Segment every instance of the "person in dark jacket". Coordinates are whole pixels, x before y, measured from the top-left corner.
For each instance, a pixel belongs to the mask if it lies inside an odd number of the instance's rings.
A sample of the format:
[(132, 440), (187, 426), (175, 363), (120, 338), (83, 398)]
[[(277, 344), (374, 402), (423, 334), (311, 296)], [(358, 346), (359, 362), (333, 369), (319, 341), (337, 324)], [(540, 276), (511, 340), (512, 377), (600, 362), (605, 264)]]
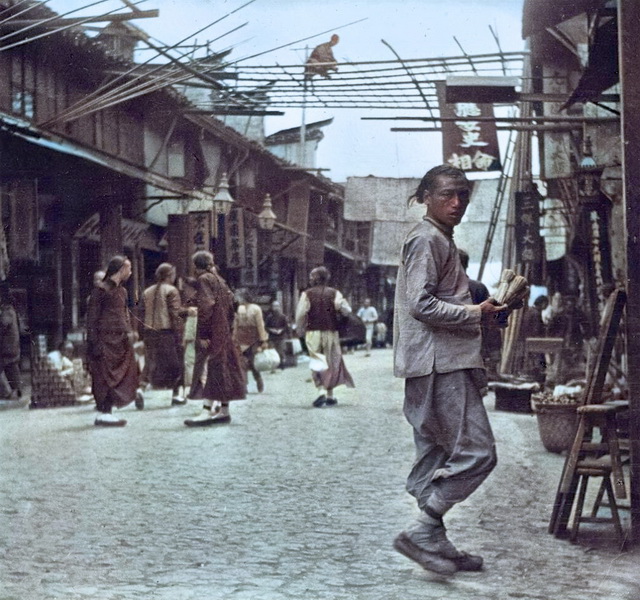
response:
[(343, 384), (349, 387), (355, 387), (353, 380), (343, 361), (338, 330), (338, 313), (347, 314), (351, 313), (351, 308), (346, 300), (338, 290), (328, 286), (330, 273), (323, 265), (312, 270), (310, 274), (310, 287), (301, 294), (296, 311), (296, 327), (298, 332), (306, 332), (305, 339), (310, 359), (310, 365), (314, 382), (317, 388), (324, 391), (313, 403), (313, 407), (334, 406), (338, 402), (333, 394), (334, 388)]
[(265, 316), (265, 325), (268, 335), (269, 342), (278, 353), (280, 357), (280, 364), (279, 366), (281, 370), (285, 368), (285, 347), (286, 341), (290, 334), (290, 328), (289, 321), (282, 311), (281, 303), (275, 299), (271, 304), (271, 309)]
[(124, 256), (116, 255), (109, 261), (102, 284), (93, 289), (89, 303), (87, 319), (87, 348), (89, 368), (92, 378), (92, 390), (99, 414), (95, 421), (95, 426), (125, 426), (127, 421), (112, 414), (113, 407), (121, 408), (135, 401), (138, 408), (143, 405), (142, 394), (138, 388), (139, 380), (139, 371), (133, 348), (134, 334), (132, 329), (128, 304), (128, 294), (124, 285), (132, 273), (131, 262)]
[[(501, 359), (502, 335), (498, 329), (493, 328), (481, 325), (482, 339), (481, 352), (487, 374), (488, 380), (499, 380), (498, 366)], [(482, 282), (469, 278), (469, 290), (473, 304), (479, 305), (490, 297), (488, 289)], [(464, 249), (458, 249), (461, 264), (465, 272), (467, 271), (469, 262), (469, 255)]]
[(20, 353), (20, 338), (18, 318), (9, 293), (9, 287), (7, 282), (4, 281), (0, 283), (0, 375), (3, 371), (11, 389), (9, 400), (17, 400), (22, 396), (20, 371), (19, 367)]
[(205, 250), (194, 253), (192, 259), (197, 276), (195, 301), (198, 309), (196, 339), (196, 344), (206, 356), (206, 367), (207, 375), (202, 394), (204, 398), (202, 411), (197, 417), (185, 420), (185, 425), (189, 427), (198, 427), (214, 425), (230, 422), (229, 401), (245, 399), (246, 395), (246, 379), (240, 351), (233, 339), (234, 305), (234, 297), (223, 278), (218, 275), (215, 269), (213, 255)]

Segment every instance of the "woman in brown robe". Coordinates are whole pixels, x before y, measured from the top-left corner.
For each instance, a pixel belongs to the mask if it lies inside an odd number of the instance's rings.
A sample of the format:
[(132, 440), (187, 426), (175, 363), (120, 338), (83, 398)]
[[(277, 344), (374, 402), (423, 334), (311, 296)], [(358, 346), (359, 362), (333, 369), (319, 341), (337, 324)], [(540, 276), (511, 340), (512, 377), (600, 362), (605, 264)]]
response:
[(198, 309), (196, 343), (201, 349), (207, 351), (207, 376), (203, 394), (203, 408), (200, 415), (192, 419), (185, 420), (185, 425), (192, 427), (205, 426), (230, 422), (229, 401), (245, 398), (246, 384), (242, 362), (239, 350), (234, 342), (232, 333), (234, 316), (233, 295), (224, 280), (215, 272), (213, 255), (205, 251), (195, 252), (192, 258), (197, 277), (196, 292), (196, 304)]
[(102, 284), (93, 288), (89, 302), (87, 320), (87, 350), (89, 367), (92, 377), (92, 390), (99, 414), (95, 421), (95, 426), (125, 426), (127, 421), (111, 415), (113, 407), (121, 408), (135, 400), (137, 405), (143, 400), (137, 396), (139, 372), (133, 349), (133, 335), (127, 301), (127, 292), (123, 285), (131, 276), (131, 262), (123, 256), (115, 256), (110, 260)]

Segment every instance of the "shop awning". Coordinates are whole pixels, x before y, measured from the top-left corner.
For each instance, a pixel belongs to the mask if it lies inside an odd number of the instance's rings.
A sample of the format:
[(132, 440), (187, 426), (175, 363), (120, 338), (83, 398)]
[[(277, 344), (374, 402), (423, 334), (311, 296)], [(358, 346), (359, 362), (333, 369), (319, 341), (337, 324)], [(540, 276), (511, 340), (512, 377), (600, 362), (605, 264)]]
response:
[[(157, 251), (159, 249), (157, 243), (150, 247), (148, 236), (145, 235), (149, 228), (149, 224), (124, 218), (122, 220), (122, 228), (123, 242), (125, 247), (133, 248), (138, 246)], [(100, 230), (99, 213), (93, 213), (77, 230), (74, 235), (75, 238), (96, 242), (100, 242)]]
[(525, 39), (550, 27), (583, 13), (595, 11), (606, 4), (606, 0), (525, 0), (523, 11), (523, 16), (522, 37)]
[(187, 189), (178, 182), (140, 167), (131, 164), (95, 149), (84, 147), (77, 143), (52, 133), (40, 130), (28, 121), (0, 112), (0, 130), (38, 146), (68, 155), (83, 159), (132, 178), (143, 181), (160, 189), (168, 191), (180, 196), (202, 200), (212, 200), (213, 196), (202, 191)]
[(562, 108), (568, 107), (577, 102), (585, 102), (595, 100), (605, 91), (619, 82), (618, 45), (618, 30), (616, 18), (612, 18), (595, 30), (594, 34), (589, 47), (588, 63), (575, 90)]

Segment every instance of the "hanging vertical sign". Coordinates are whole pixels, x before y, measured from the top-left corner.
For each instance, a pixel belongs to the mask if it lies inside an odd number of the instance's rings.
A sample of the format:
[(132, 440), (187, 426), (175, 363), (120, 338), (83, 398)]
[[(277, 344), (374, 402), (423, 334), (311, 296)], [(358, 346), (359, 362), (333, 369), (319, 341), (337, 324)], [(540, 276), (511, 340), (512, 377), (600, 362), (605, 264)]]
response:
[(37, 181), (33, 179), (18, 179), (10, 182), (9, 191), (9, 202), (8, 253), (12, 260), (39, 261), (38, 227), (38, 204)]
[(225, 219), (225, 241), (226, 263), (226, 268), (241, 268), (245, 266), (245, 251), (244, 224), (243, 213), (241, 209), (233, 207)]
[(539, 223), (540, 216), (539, 203), (539, 194), (536, 192), (516, 192), (515, 197), (515, 212), (516, 216), (515, 231), (517, 261), (525, 264), (539, 263), (542, 259), (542, 248)]
[(494, 117), (493, 105), (466, 102), (462, 103), (447, 103), (445, 97), (445, 83), (439, 81), (436, 85), (441, 118), (447, 118), (442, 122), (444, 162), (467, 172), (477, 172), (498, 171), (502, 169), (500, 158), (496, 126), (494, 121), (474, 121), (472, 117)]
[(191, 211), (189, 214), (189, 256), (192, 256), (195, 252), (202, 251), (209, 251), (211, 246), (211, 239), (213, 234), (212, 227), (212, 211)]
[(245, 264), (241, 271), (241, 279), (242, 285), (249, 286), (256, 286), (258, 283), (258, 232), (256, 228), (247, 224), (245, 232)]

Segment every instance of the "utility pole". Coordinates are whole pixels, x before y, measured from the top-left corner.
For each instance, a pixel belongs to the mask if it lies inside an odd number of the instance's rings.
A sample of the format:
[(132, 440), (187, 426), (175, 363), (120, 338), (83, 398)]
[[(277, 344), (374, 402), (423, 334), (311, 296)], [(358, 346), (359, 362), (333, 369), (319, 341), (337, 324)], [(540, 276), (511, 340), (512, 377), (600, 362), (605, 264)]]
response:
[(629, 418), (630, 462), (631, 541), (636, 543), (640, 542), (640, 365), (637, 360), (640, 355), (640, 271), (637, 267), (640, 263), (640, 174), (640, 116), (637, 110), (637, 99), (640, 95), (640, 63), (636, 60), (640, 52), (640, 3), (635, 0), (618, 0), (619, 56), (619, 65), (621, 89), (621, 133), (623, 154), (623, 199), (625, 210), (625, 229), (627, 240), (627, 306), (626, 333), (630, 414)]
[[(307, 91), (309, 79), (307, 77), (305, 72), (303, 79), (303, 94), (301, 116), (300, 140), (299, 161), (301, 167), (306, 167), (306, 113)], [(307, 44), (305, 47), (305, 66), (309, 56), (309, 48)]]

